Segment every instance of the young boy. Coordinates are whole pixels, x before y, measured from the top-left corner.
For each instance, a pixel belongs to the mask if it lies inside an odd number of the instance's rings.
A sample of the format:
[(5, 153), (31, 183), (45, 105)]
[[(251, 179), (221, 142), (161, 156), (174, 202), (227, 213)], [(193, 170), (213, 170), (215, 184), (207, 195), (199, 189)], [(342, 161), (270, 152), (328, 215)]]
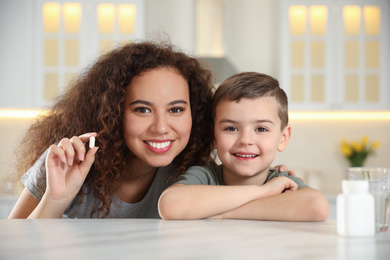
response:
[(294, 221), (325, 221), (329, 212), (329, 205), (327, 199), (318, 191), (308, 187), (300, 179), (285, 172), (280, 173), (276, 170), (270, 170), (270, 166), (273, 161), (277, 151), (281, 152), (287, 147), (291, 134), (291, 128), (288, 124), (288, 103), (286, 94), (279, 86), (278, 81), (270, 76), (253, 72), (246, 72), (231, 76), (222, 83), (216, 91), (213, 100), (214, 134), (216, 151), (223, 165), (198, 166), (190, 167), (185, 174), (179, 177), (177, 183), (168, 188), (161, 196), (159, 202), (159, 214), (164, 219), (183, 219), (224, 218)]

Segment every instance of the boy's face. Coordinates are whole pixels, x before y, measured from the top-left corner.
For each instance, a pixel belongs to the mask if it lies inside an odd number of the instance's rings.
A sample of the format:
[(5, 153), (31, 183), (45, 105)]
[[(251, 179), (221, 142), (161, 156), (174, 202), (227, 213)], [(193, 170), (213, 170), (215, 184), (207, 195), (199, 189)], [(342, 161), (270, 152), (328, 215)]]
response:
[(257, 183), (256, 181), (263, 183), (267, 175), (269, 167), (273, 161), (277, 150), (282, 151), (286, 148), (290, 137), (290, 126), (286, 127), (282, 133), (281, 128), (281, 121), (278, 115), (278, 105), (274, 97), (259, 97), (261, 98), (251, 99), (243, 98), (237, 102), (228, 100), (223, 100), (217, 105), (215, 118), (214, 122), (215, 126), (215, 145), (220, 159), (223, 164), (223, 169), (225, 182), (236, 183), (244, 182), (251, 178), (251, 183)]

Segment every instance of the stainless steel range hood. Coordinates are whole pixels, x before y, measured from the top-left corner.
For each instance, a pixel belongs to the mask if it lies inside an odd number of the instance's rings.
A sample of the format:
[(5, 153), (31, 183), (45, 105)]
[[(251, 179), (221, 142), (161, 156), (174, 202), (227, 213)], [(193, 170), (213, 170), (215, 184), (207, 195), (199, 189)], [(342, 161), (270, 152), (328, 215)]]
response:
[(199, 60), (201, 64), (212, 71), (213, 77), (216, 84), (218, 85), (224, 80), (230, 76), (237, 73), (237, 70), (229, 60), (228, 58), (224, 57), (198, 57), (197, 59)]

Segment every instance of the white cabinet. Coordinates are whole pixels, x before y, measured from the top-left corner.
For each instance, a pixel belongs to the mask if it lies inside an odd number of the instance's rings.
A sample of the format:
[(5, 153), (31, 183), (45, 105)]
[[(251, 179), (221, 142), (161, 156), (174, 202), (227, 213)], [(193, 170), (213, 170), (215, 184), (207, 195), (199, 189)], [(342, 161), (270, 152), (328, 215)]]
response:
[(2, 0), (0, 11), (0, 31), (4, 38), (1, 43), (0, 80), (0, 107), (33, 108), (41, 108), (65, 89), (72, 80), (101, 54), (126, 42), (143, 38), (144, 28), (144, 0), (81, 0), (77, 1), (61, 0), (48, 1), (42, 0), (33, 0), (25, 2), (24, 0)]
[(280, 82), (288, 94), (291, 110), (352, 110), (390, 109), (389, 74), (389, 2), (385, 0), (357, 0), (353, 1), (311, 0), (281, 0), (281, 7), (280, 61), (281, 67)]
[(36, 18), (36, 65), (35, 69), (36, 79), (36, 98), (38, 107), (42, 106), (55, 97), (68, 86), (70, 82), (76, 79), (78, 73), (97, 58), (101, 54), (129, 41), (142, 37), (143, 31), (144, 9), (142, 0), (110, 0), (106, 1), (88, 0), (74, 2), (63, 0), (53, 2), (37, 0), (35, 13), (39, 14)]

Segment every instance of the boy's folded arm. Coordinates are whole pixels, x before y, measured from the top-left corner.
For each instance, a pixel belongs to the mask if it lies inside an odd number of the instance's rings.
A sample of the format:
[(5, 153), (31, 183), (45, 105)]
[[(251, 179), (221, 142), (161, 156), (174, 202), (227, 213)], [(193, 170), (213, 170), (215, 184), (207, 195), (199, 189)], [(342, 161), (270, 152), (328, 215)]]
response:
[(205, 185), (193, 185), (175, 184), (164, 191), (159, 200), (158, 207), (161, 218), (166, 219), (199, 219), (212, 217), (234, 209), (256, 199), (267, 196), (266, 190), (256, 185), (227, 186)]
[(212, 217), (217, 218), (247, 219), (281, 221), (325, 221), (329, 214), (329, 205), (328, 201), (323, 194), (316, 190), (311, 188), (303, 188), (299, 190), (286, 192), (268, 197), (254, 200), (244, 205), (218, 215)]

